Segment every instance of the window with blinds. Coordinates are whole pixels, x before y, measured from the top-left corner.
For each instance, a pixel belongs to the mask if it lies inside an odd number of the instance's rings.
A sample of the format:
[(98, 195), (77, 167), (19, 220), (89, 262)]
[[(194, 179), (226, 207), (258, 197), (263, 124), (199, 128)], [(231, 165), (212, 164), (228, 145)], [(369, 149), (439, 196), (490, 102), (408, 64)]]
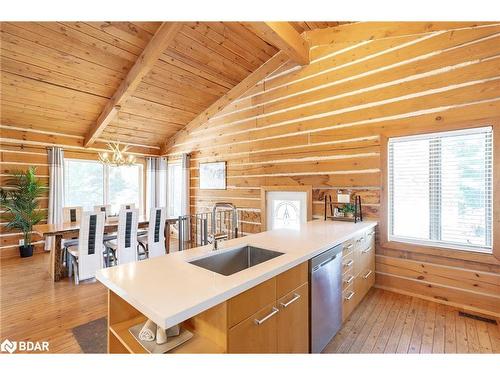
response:
[(390, 138), (388, 144), (388, 189), (389, 215), (388, 220), (389, 240), (475, 251), (492, 252), (492, 225), (493, 205), (492, 186), (493, 182), (492, 127), (479, 128), (406, 137)]

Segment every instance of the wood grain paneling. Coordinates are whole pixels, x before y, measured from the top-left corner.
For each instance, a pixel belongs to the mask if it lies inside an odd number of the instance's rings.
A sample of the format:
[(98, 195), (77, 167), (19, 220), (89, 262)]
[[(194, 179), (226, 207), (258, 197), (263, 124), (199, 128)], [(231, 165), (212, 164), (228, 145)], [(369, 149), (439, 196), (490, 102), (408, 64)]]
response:
[[(201, 113), (278, 52), (276, 47), (268, 43), (239, 22), (184, 22), (166, 23), (163, 28), (160, 22), (0, 22), (2, 107), (0, 122), (5, 125), (59, 132), (80, 136), (96, 134), (91, 139), (127, 142), (157, 147)], [(179, 29), (172, 39), (164, 31), (171, 28)], [(333, 25), (326, 23), (322, 27)], [(105, 126), (96, 126), (102, 122)]]
[[(380, 219), (380, 213), (383, 164), (381, 160), (381, 140), (384, 134), (404, 134), (418, 129), (423, 131), (488, 124), (500, 114), (500, 25), (492, 23), (418, 24), (385, 25), (381, 28), (369, 24), (365, 30), (360, 23), (332, 29), (332, 35), (326, 35), (327, 31), (309, 32), (310, 40), (321, 41), (322, 45), (311, 49), (311, 64), (300, 67), (293, 63), (286, 64), (203, 124), (178, 133), (170, 141), (169, 157), (175, 157), (184, 152), (191, 152), (191, 208), (196, 211), (207, 210), (214, 201), (229, 201), (238, 205), (247, 232), (261, 231), (259, 190), (261, 186), (284, 185), (311, 185), (313, 189), (313, 217), (321, 218), (323, 195), (341, 189), (348, 189), (363, 196), (365, 218)], [(498, 313), (500, 292), (497, 280), (500, 268), (486, 256), (472, 255), (466, 258), (457, 258), (452, 250), (437, 254), (424, 253), (408, 249), (385, 249), (377, 246), (377, 284), (381, 287), (398, 287), (432, 299), (483, 312)], [(200, 162), (227, 160), (227, 190), (208, 192), (199, 189), (198, 168)], [(406, 305), (405, 301), (390, 301), (391, 322)], [(365, 350), (382, 350), (383, 343), (391, 337), (382, 337), (380, 342), (368, 342)], [(354, 34), (341, 33), (341, 28), (355, 30)], [(425, 320), (420, 333), (426, 335)], [(427, 313), (426, 304), (422, 311), (424, 319)], [(323, 44), (337, 37), (334, 44)]]
[[(12, 176), (13, 171), (24, 171), (32, 166), (36, 167), (36, 175), (47, 187), (49, 182), (49, 171), (47, 151), (47, 146), (58, 145), (64, 149), (66, 158), (93, 160), (98, 160), (97, 151), (106, 149), (102, 143), (95, 144), (94, 148), (84, 149), (82, 143), (84, 137), (70, 137), (62, 135), (47, 134), (30, 131), (21, 131), (14, 127), (0, 126), (1, 135), (0, 144), (0, 186), (5, 186), (5, 180)], [(6, 229), (7, 218), (2, 211), (0, 215), (0, 258), (19, 257), (19, 240), (23, 238), (22, 233)], [(135, 153), (139, 163), (145, 163), (144, 152), (156, 150), (142, 147), (131, 147), (131, 151)], [(35, 248), (35, 253), (43, 252), (45, 242), (43, 237), (33, 234), (33, 241)], [(39, 207), (47, 215), (48, 203), (48, 192), (39, 199)]]

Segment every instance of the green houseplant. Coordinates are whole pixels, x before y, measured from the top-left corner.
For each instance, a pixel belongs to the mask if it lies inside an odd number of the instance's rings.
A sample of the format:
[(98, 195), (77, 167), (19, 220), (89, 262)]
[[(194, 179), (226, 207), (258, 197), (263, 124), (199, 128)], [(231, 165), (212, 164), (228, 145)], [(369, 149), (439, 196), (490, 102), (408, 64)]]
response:
[(45, 216), (43, 212), (39, 209), (39, 203), (38, 199), (46, 192), (47, 187), (40, 182), (35, 176), (36, 168), (31, 166), (27, 171), (15, 171), (12, 178), (7, 179), (4, 188), (0, 188), (0, 200), (2, 209), (6, 211), (8, 222), (5, 228), (22, 231), (24, 238), (24, 245), (20, 246), (20, 257), (26, 257), (32, 256), (33, 252), (32, 237), (32, 232), (33, 226), (39, 223)]
[(355, 209), (355, 205), (351, 203), (346, 203), (342, 209), (342, 211), (346, 217), (354, 217)]

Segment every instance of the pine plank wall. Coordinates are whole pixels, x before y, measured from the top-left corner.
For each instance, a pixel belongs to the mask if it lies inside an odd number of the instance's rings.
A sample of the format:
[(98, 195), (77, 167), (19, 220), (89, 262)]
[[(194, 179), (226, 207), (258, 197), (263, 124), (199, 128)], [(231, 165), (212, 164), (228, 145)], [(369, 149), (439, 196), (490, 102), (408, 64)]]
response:
[[(65, 158), (92, 160), (97, 160), (97, 152), (106, 149), (102, 143), (98, 143), (95, 148), (87, 149), (82, 148), (83, 137), (68, 137), (61, 134), (46, 134), (42, 132), (30, 131), (1, 127), (0, 131), (2, 137), (0, 143), (0, 165), (1, 169), (0, 178), (0, 186), (4, 186), (4, 181), (12, 176), (13, 171), (23, 171), (32, 166), (36, 167), (36, 175), (42, 182), (48, 186), (49, 180), (49, 172), (47, 152), (47, 147), (54, 145), (62, 147), (65, 152)], [(19, 240), (23, 238), (22, 232), (5, 230), (6, 217), (2, 211), (0, 218), (0, 259), (19, 257)], [(137, 153), (138, 162), (145, 162), (144, 156), (159, 150), (135, 147), (130, 150)], [(36, 254), (44, 250), (44, 239), (34, 233), (33, 239)], [(48, 192), (40, 200), (40, 208), (46, 212), (48, 207)]]
[[(191, 177), (191, 210), (197, 212), (206, 210), (216, 201), (230, 201), (239, 207), (244, 233), (260, 232), (260, 185), (313, 185), (313, 215), (319, 219), (322, 214), (322, 197), (339, 189), (348, 189), (362, 196), (365, 218), (380, 219), (381, 175), (381, 135), (404, 134), (412, 129), (445, 130), (453, 126), (490, 125), (500, 117), (500, 26), (489, 26), (357, 42), (349, 42), (311, 47), (311, 65), (298, 67), (291, 63), (286, 64), (206, 123), (177, 133), (169, 145), (168, 157), (175, 157), (184, 151), (192, 154)], [(376, 286), (416, 295), (500, 317), (500, 262), (491, 255), (460, 255), (455, 251), (428, 252), (423, 249), (388, 249), (378, 244), (376, 252)], [(199, 163), (209, 161), (227, 161), (227, 191), (203, 191), (199, 189), (198, 170)], [(499, 161), (494, 162), (498, 172)]]

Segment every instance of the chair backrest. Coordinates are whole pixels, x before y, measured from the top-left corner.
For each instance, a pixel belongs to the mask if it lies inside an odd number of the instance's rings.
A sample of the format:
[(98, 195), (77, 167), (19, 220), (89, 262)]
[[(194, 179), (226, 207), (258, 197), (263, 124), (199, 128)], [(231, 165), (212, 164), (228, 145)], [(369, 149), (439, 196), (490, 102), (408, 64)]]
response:
[(161, 208), (159, 207), (151, 209), (150, 214), (149, 220), (148, 237), (148, 248), (149, 258), (164, 255), (166, 254), (165, 239), (165, 231), (166, 209), (165, 207)]
[(136, 261), (138, 260), (137, 244), (138, 215), (140, 210), (136, 209), (130, 209), (128, 210), (121, 210), (119, 214), (117, 238), (117, 254), (118, 264), (123, 264)]
[(111, 212), (111, 205), (97, 205), (95, 206), (94, 207), (94, 212), (104, 212), (105, 214), (105, 218), (106, 220), (109, 215), (110, 217)]
[(95, 277), (96, 271), (102, 268), (103, 262), (103, 241), (105, 221), (105, 216), (104, 212), (84, 212), (81, 217), (80, 226), (78, 246), (79, 257), (78, 258), (78, 275), (80, 280), (83, 280)]
[(84, 209), (80, 206), (76, 206), (74, 207), (64, 207), (63, 210), (63, 222), (78, 222), (81, 220), (81, 216)]
[(131, 209), (135, 209), (136, 208), (134, 203), (129, 203), (127, 204), (122, 204), (120, 207), (120, 211), (123, 210)]

